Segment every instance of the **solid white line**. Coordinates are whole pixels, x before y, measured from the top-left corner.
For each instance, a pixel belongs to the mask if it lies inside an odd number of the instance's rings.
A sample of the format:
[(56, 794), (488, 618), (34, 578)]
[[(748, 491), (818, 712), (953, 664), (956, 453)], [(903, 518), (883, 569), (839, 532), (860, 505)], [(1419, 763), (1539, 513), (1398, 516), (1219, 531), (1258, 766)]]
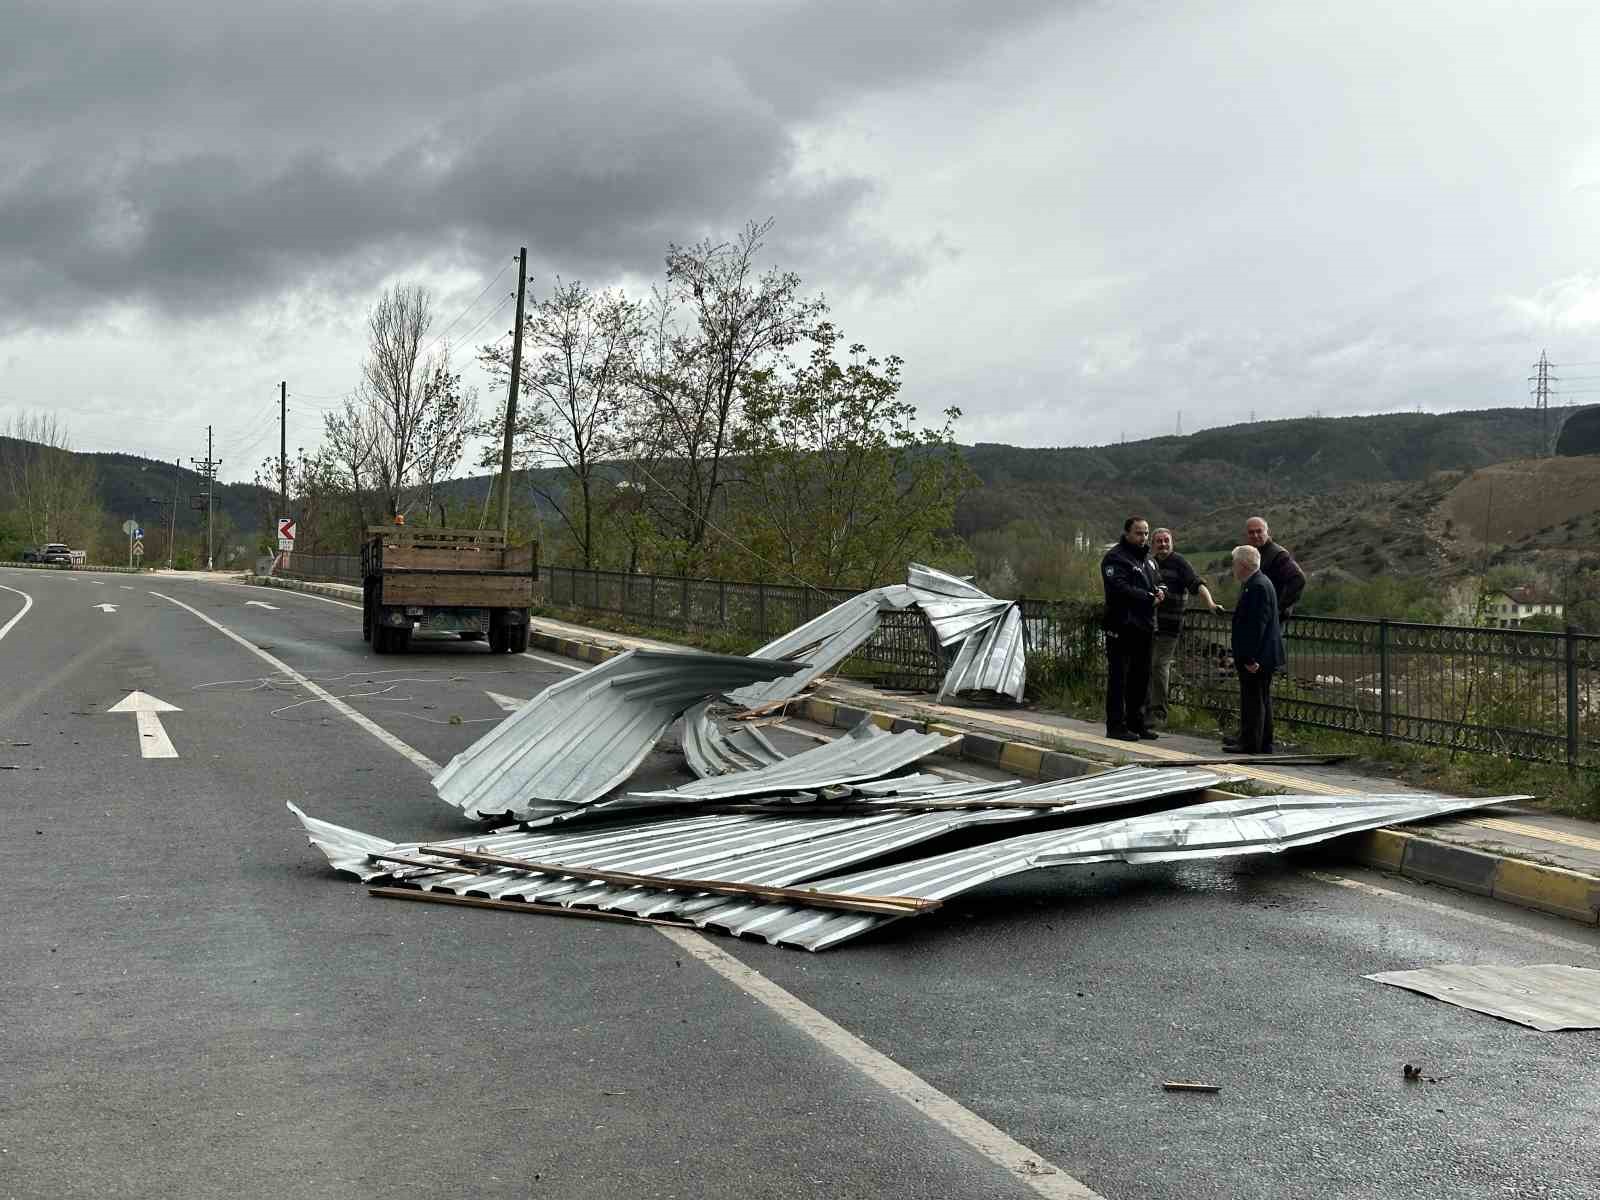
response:
[(33, 601), (30, 595), (17, 589), (0, 584), (0, 590), (4, 590), (23, 597), (24, 603), (23, 608), (2, 626), (0, 626), (0, 639), (3, 639), (10, 630), (21, 621), (22, 617), (31, 609)]
[(1038, 1194), (1056, 1200), (1104, 1200), (1099, 1194), (875, 1049), (758, 972), (739, 961), (694, 931), (658, 927), (658, 932), (742, 990), (807, 1037), (897, 1097)]
[(383, 743), (431, 775), (439, 773), (441, 767), (435, 762), (280, 660), (184, 602), (152, 590), (150, 594), (174, 604), (194, 615), (261, 659), (345, 716)]
[(286, 589), (274, 589), (274, 591), (287, 595), (298, 596), (361, 611), (362, 605), (354, 602), (340, 600), (313, 593), (308, 593), (293, 591)]
[(158, 712), (139, 709), (135, 713), (140, 743), (141, 756), (148, 759), (161, 758), (177, 759), (179, 755), (164, 728)]
[(567, 670), (580, 673), (588, 669), (588, 665), (576, 665), (561, 661), (547, 658), (525, 651), (520, 656), (525, 657), (537, 662)]
[(1581, 951), (1591, 955), (1600, 954), (1600, 946), (1584, 943), (1473, 912), (1329, 872), (1306, 868), (1301, 873), (1319, 881), (1368, 895), (1392, 900), (1523, 939), (1535, 941), (1560, 949)]

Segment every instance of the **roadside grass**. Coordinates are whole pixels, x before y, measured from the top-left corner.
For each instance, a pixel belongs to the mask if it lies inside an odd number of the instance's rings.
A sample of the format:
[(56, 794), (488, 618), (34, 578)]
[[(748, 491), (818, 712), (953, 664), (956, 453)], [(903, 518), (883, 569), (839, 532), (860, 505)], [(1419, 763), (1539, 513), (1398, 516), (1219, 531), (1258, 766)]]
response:
[[(1565, 767), (1526, 762), (1499, 755), (1478, 754), (1358, 736), (1282, 720), (1279, 726), (1291, 735), (1298, 751), (1351, 755), (1351, 770), (1385, 776), (1412, 786), (1461, 795), (1531, 794), (1537, 806), (1561, 815), (1600, 820), (1600, 770), (1588, 768), (1569, 775)], [(1090, 721), (1104, 719), (1104, 686), (1071, 660), (1042, 657), (1029, 663), (1027, 700), (1040, 709)], [(609, 614), (544, 606), (533, 609), (533, 615), (637, 637), (652, 637), (723, 654), (748, 654), (762, 643), (756, 637), (718, 629), (646, 626)], [(1169, 709), (1168, 729), (1178, 733), (1215, 734), (1221, 729), (1216, 714), (1206, 709), (1175, 705)], [(860, 676), (872, 673), (847, 662), (836, 674)]]

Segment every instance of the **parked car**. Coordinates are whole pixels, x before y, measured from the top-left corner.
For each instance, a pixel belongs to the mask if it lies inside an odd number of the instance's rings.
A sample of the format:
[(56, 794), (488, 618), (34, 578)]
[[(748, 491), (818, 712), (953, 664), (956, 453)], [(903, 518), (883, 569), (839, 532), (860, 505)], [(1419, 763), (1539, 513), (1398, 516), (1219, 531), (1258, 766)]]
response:
[(75, 555), (69, 546), (53, 542), (34, 549), (24, 550), (22, 558), (22, 562), (28, 562), (74, 566)]

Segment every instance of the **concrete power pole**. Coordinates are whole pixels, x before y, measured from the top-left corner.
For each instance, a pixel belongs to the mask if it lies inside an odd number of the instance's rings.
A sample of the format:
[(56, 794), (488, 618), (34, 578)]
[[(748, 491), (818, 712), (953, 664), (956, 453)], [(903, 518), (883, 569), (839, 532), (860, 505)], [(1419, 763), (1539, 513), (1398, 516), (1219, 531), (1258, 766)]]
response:
[(509, 536), (509, 510), (514, 432), (522, 350), (526, 280), (526, 246), (519, 251), (519, 271), (516, 298), (516, 312), (502, 451), (499, 525), (501, 534)]
[(208, 571), (214, 570), (213, 511), (213, 500), (216, 469), (222, 461), (212, 458), (213, 441), (212, 436), (212, 426), (207, 426), (207, 457), (203, 460), (191, 458), (191, 462), (196, 465), (206, 482), (207, 544), (206, 562)]
[(1552, 365), (1548, 360), (1546, 352), (1541, 350), (1541, 357), (1534, 366), (1535, 374), (1529, 377), (1529, 382), (1534, 384), (1535, 403), (1539, 416), (1539, 456), (1549, 456), (1551, 452), (1548, 412), (1550, 385), (1558, 379), (1549, 373)]
[(280, 386), (280, 506), (278, 516), (281, 518), (289, 515), (287, 508), (286, 462), (286, 381), (281, 381)]

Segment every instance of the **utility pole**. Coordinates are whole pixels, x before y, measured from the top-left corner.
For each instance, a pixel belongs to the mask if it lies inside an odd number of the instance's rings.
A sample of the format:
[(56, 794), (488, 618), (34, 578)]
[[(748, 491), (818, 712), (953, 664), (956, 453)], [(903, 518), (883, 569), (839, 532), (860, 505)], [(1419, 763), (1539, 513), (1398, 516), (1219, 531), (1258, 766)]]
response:
[(1540, 359), (1534, 366), (1535, 374), (1529, 377), (1529, 382), (1534, 384), (1535, 405), (1538, 411), (1540, 432), (1539, 453), (1541, 457), (1550, 455), (1551, 451), (1548, 423), (1548, 406), (1551, 383), (1558, 379), (1549, 373), (1552, 365), (1548, 360), (1546, 352), (1542, 350)]
[(1183, 433), (1182, 422), (1182, 412), (1180, 408), (1177, 412), (1176, 425), (1176, 435), (1181, 437)]
[(522, 353), (527, 250), (525, 246), (520, 249), (515, 323), (502, 452), (499, 527), (503, 535), (509, 535), (509, 502), (511, 483), (513, 440)]
[(287, 509), (286, 460), (286, 381), (281, 381), (280, 386), (280, 506), (278, 516), (282, 518), (290, 515)]
[(191, 458), (190, 462), (195, 463), (206, 482), (207, 542), (206, 553), (207, 571), (214, 570), (213, 537), (213, 500), (216, 469), (222, 461), (212, 458), (213, 441), (212, 436), (212, 426), (207, 426), (207, 457), (203, 460)]

